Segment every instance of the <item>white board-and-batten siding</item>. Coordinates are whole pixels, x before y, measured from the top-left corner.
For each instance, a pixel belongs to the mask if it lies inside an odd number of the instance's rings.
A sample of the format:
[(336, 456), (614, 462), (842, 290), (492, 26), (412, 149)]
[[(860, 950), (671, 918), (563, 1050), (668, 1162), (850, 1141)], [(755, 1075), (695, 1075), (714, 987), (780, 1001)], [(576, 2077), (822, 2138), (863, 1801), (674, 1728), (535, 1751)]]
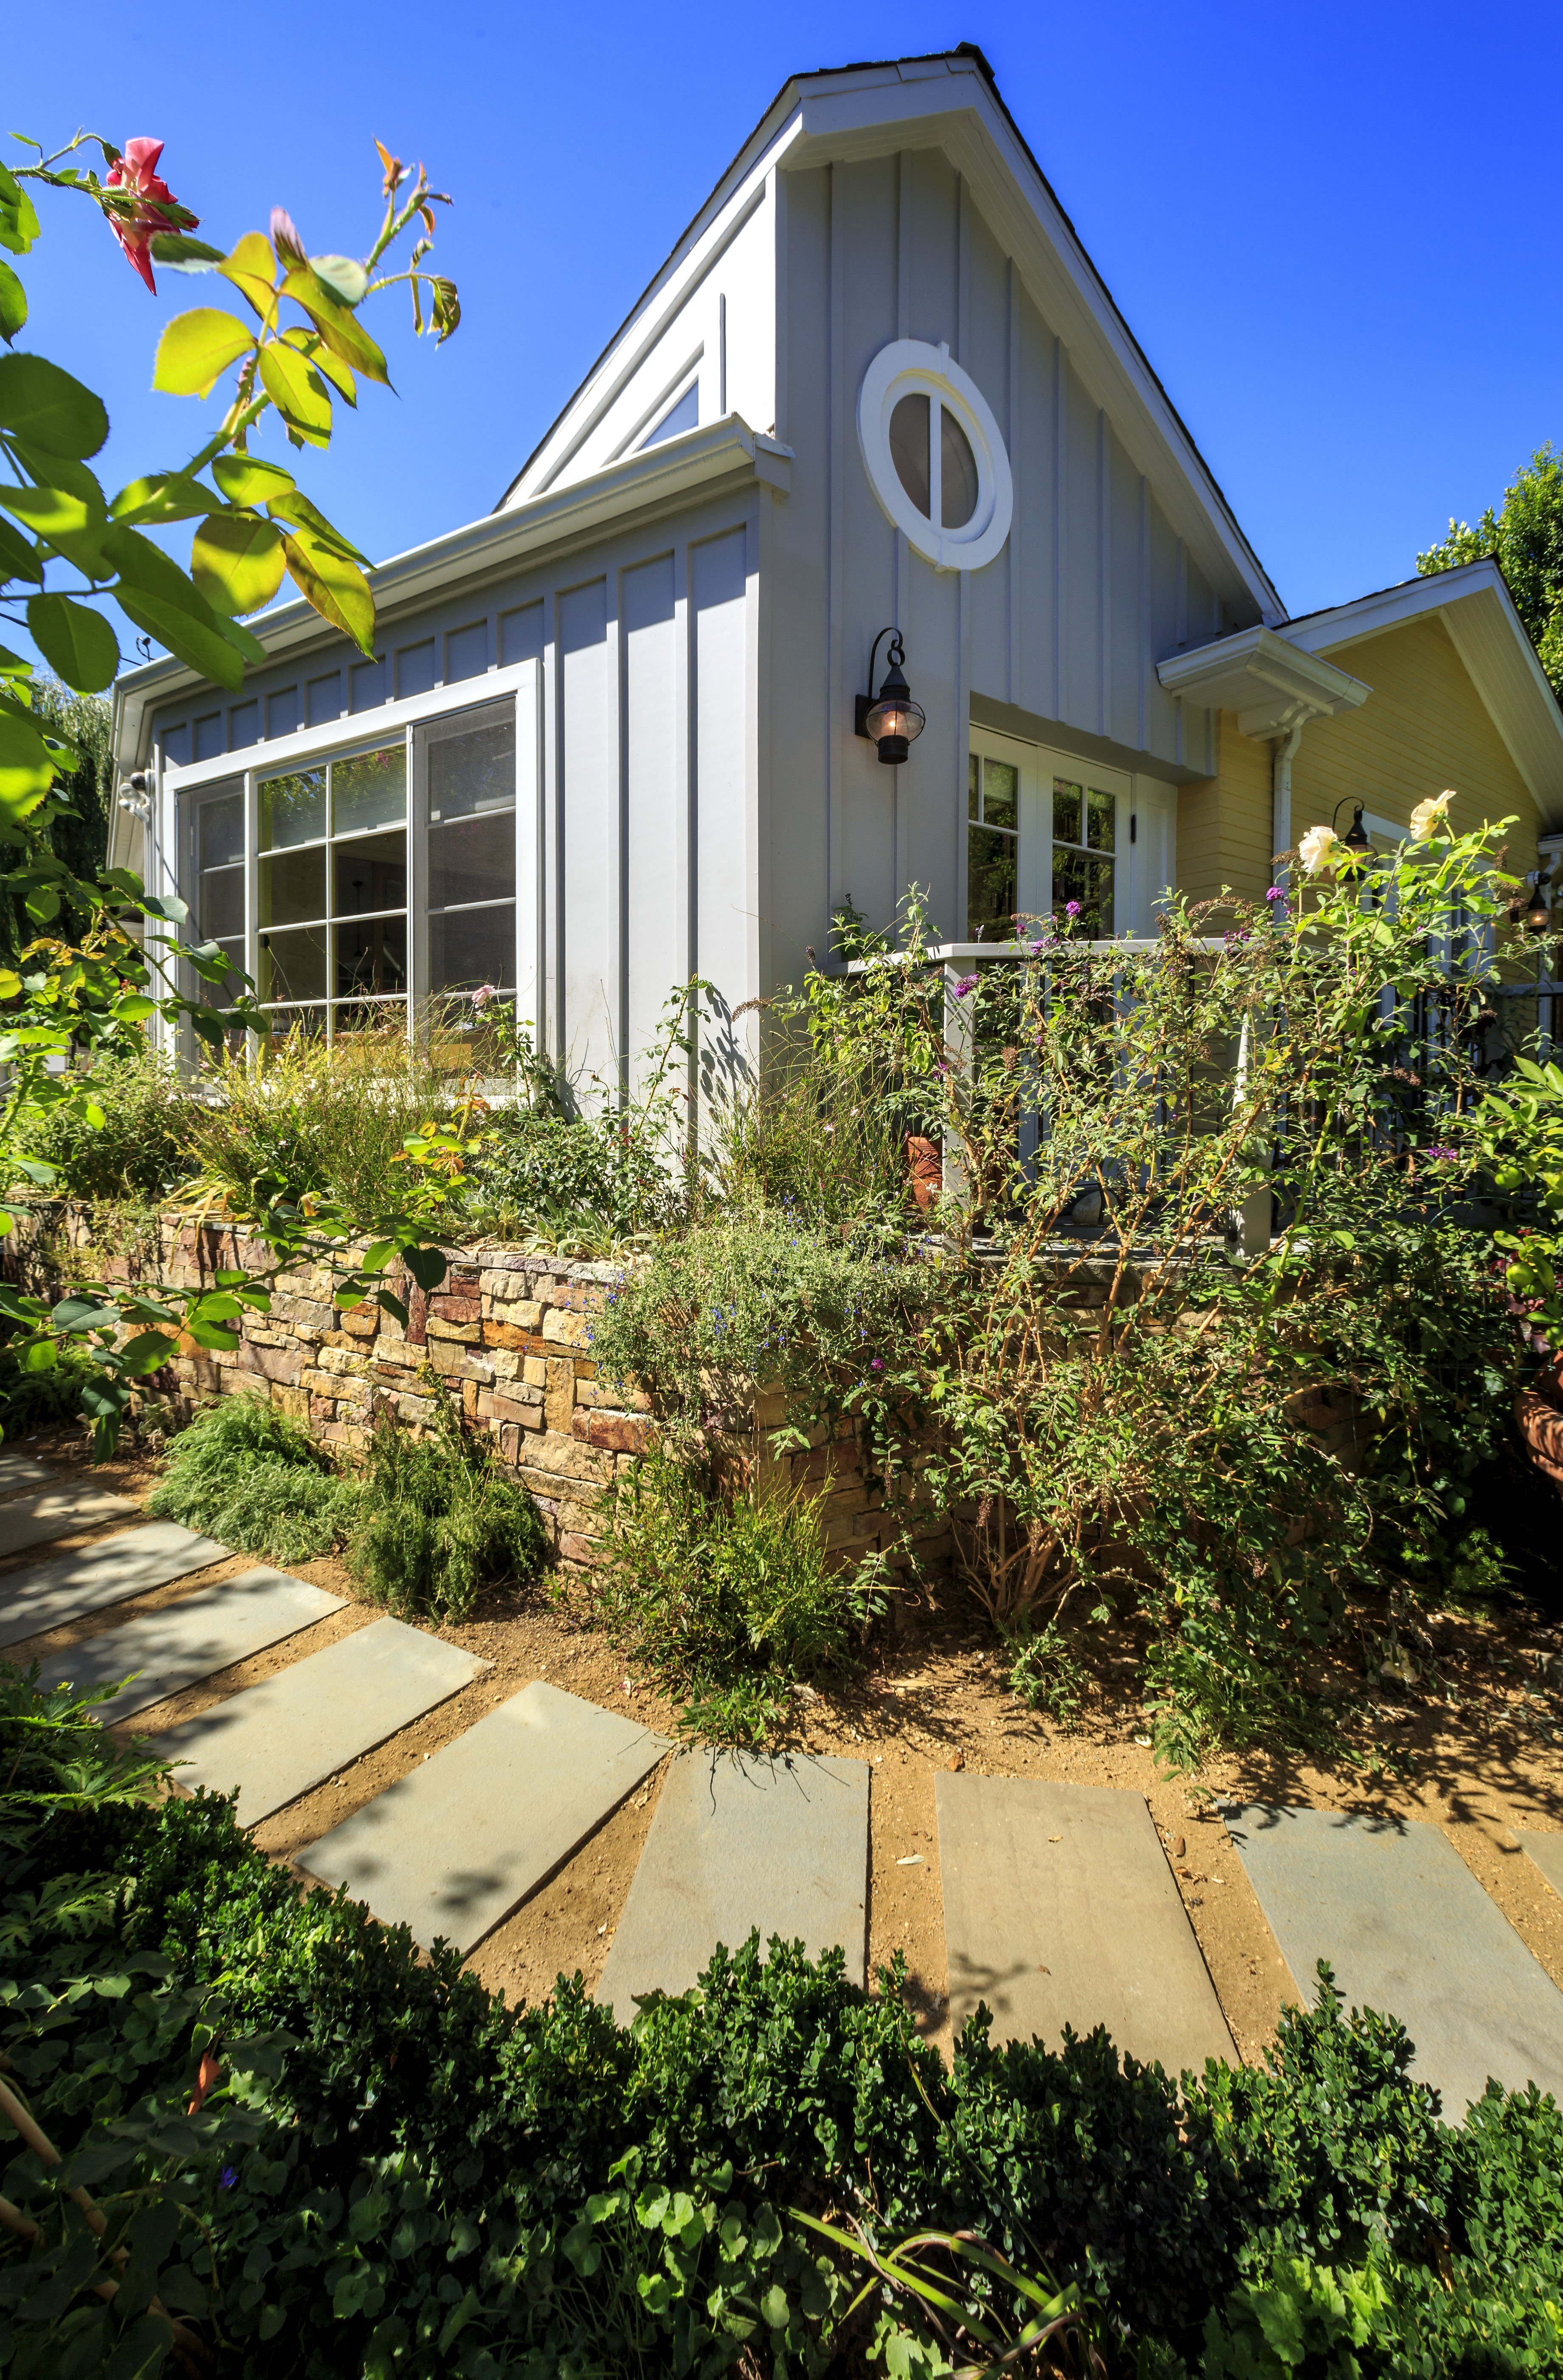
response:
[[(1182, 541), (949, 159), (937, 146), (781, 174), (778, 224), (781, 311), (777, 435), (795, 454), (792, 497), (774, 515), (772, 805), (761, 975), (789, 976), (806, 942), (818, 943), (830, 905), (850, 896), (876, 926), (889, 922), (915, 882), (927, 891), (939, 929), (964, 934), (968, 723), (989, 716), (1009, 734), (1128, 771), (1161, 844), (1179, 783), (1215, 769), (1209, 715), (1169, 698), (1155, 675), (1158, 659), (1244, 623), (1254, 608), (1238, 584), (1216, 589)], [(981, 388), (1004, 434), (1014, 486), (1013, 526), (999, 557), (972, 573), (937, 572), (888, 521), (866, 474), (856, 435), (857, 395), (869, 361), (891, 340), (944, 343)], [(905, 634), (908, 675), (928, 722), (903, 769), (891, 771), (854, 732), (853, 698), (864, 686), (874, 635), (892, 623)], [(1119, 920), (1145, 929), (1149, 914)]]
[[(153, 731), (159, 785), (148, 872), (159, 890), (176, 890), (176, 807), (180, 794), (249, 771), (259, 777), (406, 734), (409, 727), (501, 698), (516, 705), (516, 978), (519, 1011), (571, 1081), (609, 1090), (636, 1079), (672, 990), (698, 973), (720, 987), (721, 1007), (738, 1011), (758, 996), (755, 820), (757, 814), (755, 687), (760, 509), (770, 498), (747, 495), (625, 533), (554, 566), (481, 589), (458, 590), (440, 605), (382, 625), (383, 650), (369, 662), (338, 641), (251, 673), (237, 700), (207, 688), (157, 712)], [(741, 1064), (755, 1040), (752, 1016), (710, 1037), (721, 1065)], [(422, 870), (409, 850), (409, 893), (415, 906)]]

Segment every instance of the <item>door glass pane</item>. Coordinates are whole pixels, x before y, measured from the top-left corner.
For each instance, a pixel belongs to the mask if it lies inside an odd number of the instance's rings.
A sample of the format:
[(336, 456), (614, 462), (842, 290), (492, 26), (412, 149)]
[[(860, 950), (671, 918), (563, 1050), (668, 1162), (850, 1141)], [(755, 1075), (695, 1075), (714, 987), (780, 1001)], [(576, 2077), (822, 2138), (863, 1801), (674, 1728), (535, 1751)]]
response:
[(406, 748), (402, 743), (333, 762), (331, 771), (333, 832), (339, 836), (403, 821), (406, 814)]
[(244, 869), (241, 866), (202, 871), (192, 923), (198, 930), (198, 939), (220, 940), (243, 935), (245, 919)]
[(1114, 932), (1113, 861), (1094, 859), (1079, 850), (1054, 845), (1052, 899), (1054, 911), (1066, 910), (1069, 903), (1079, 903), (1079, 914), (1070, 921), (1076, 933), (1089, 939), (1109, 939)]
[(208, 796), (201, 802), (198, 815), (199, 866), (200, 871), (235, 863), (242, 864), (244, 854), (244, 800), (242, 788), (218, 797)]
[(457, 820), (452, 824), (431, 827), (429, 837), (429, 902), (431, 909), (513, 896), (515, 884), (515, 839), (513, 811)]
[(236, 940), (224, 940), (220, 945), (224, 955), (230, 963), (230, 973), (215, 985), (205, 978), (197, 978), (191, 988), (192, 996), (210, 1005), (224, 1008), (238, 998), (244, 990), (244, 942), (241, 937)]
[(931, 512), (930, 478), (930, 400), (927, 394), (909, 394), (902, 397), (892, 410), (890, 431), (891, 455), (901, 483), (918, 511), (927, 516)]
[(1009, 941), (1013, 931), (1012, 921), (1016, 906), (1018, 836), (974, 825), (968, 829), (968, 940)]
[(494, 720), (430, 740), (428, 750), (430, 820), (433, 823), (514, 805), (515, 786), (515, 739), (514, 717)]
[(1077, 784), (1055, 778), (1053, 789), (1053, 833), (1061, 842), (1077, 843), (1082, 841), (1083, 789)]
[(258, 996), (262, 1002), (310, 1001), (324, 998), (327, 986), (326, 928), (319, 927), (260, 935)]
[(979, 817), (979, 795), (980, 760), (975, 753), (968, 756), (968, 818), (975, 822)]
[(1116, 801), (1111, 795), (1093, 790), (1087, 795), (1088, 821), (1088, 842), (1094, 849), (1110, 852), (1115, 849)]
[(390, 1042), (405, 1041), (406, 1035), (406, 1005), (403, 1000), (364, 1000), (336, 1003), (333, 1011), (333, 1039), (340, 1040), (347, 1034), (360, 1039), (372, 1036)]
[(323, 836), (326, 830), (326, 772), (322, 767), (263, 780), (260, 787), (260, 847), (262, 851), (295, 846)]
[(334, 844), (333, 850), (333, 914), (339, 917), (381, 910), (405, 908), (406, 900), (406, 840), (405, 830)]
[(940, 407), (941, 526), (952, 529), (966, 526), (976, 510), (978, 488), (977, 471), (974, 452), (961, 424), (948, 408)]
[(1013, 829), (1017, 826), (1018, 772), (1015, 767), (987, 758), (983, 763), (983, 822), (989, 826)]
[(260, 858), (259, 873), (259, 922), (260, 926), (287, 925), (325, 916), (325, 854), (322, 846), (312, 850), (283, 853)]
[(270, 1019), (271, 1036), (270, 1046), (274, 1049), (290, 1036), (295, 1035), (309, 1038), (322, 1038), (326, 1030), (326, 1010), (322, 1007), (290, 1009), (285, 1007), (272, 1010)]
[(406, 992), (407, 984), (406, 965), (406, 932), (405, 917), (397, 916), (338, 925), (332, 929), (334, 959), (333, 990), (339, 997)]
[(430, 989), (434, 993), (472, 989), (487, 983), (512, 990), (515, 982), (515, 913), (513, 902), (489, 907), (431, 916), (430, 922)]

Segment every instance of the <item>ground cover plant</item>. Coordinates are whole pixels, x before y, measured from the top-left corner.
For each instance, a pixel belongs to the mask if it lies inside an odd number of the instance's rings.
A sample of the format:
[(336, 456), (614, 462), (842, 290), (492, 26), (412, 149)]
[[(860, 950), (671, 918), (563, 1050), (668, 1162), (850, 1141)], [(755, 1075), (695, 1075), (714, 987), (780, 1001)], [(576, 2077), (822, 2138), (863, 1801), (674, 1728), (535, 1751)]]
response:
[(173, 1442), (163, 1476), (147, 1503), (151, 1512), (282, 1565), (309, 1560), (333, 1551), (353, 1530), (362, 1500), (358, 1484), (338, 1475), (323, 1447), (259, 1394), (231, 1394), (200, 1409)]
[(1, 2110), (13, 2129), (0, 2190), (0, 2359), (19, 2375), (173, 2370), (181, 2328), (234, 2373), (328, 2380), (369, 2374), (544, 2374), (863, 2369), (936, 2376), (1055, 2305), (1060, 2326), (1034, 2369), (1144, 2376), (1543, 2374), (1557, 2368), (1563, 2295), (1563, 2120), (1550, 2099), (1491, 2091), (1462, 2120), (1443, 2122), (1393, 2019), (1346, 2012), (1332, 1992), (1286, 2022), (1269, 2066), (1174, 2079), (1119, 2058), (1106, 2038), (995, 2048), (980, 2018), (963, 2033), (951, 2070), (918, 2039), (891, 1973), (870, 1996), (782, 1944), (719, 1952), (695, 1992), (648, 2002), (627, 2033), (567, 1979), (537, 2009), (491, 1999), (447, 1949), (428, 1957), (343, 1896), (308, 1894), (250, 1843), (219, 1800), (150, 1801), (151, 1767), (91, 1726), (90, 1706), (0, 1669)]
[(851, 1670), (883, 1601), (878, 1554), (845, 1571), (828, 1560), (820, 1498), (725, 1491), (715, 1465), (698, 1469), (658, 1447), (617, 1480), (606, 1498), (604, 1558), (592, 1578), (591, 1608), (632, 1661), (682, 1705), (685, 1730), (721, 1741), (761, 1744), (785, 1714), (794, 1686)]
[(527, 1583), (540, 1575), (548, 1556), (548, 1536), (539, 1509), (527, 1490), (507, 1478), (491, 1457), (489, 1439), (465, 1430), (440, 1390), (434, 1427), (419, 1439), (383, 1415), (370, 1438), (348, 1551), (349, 1567), (365, 1594), (401, 1616), (442, 1624), (469, 1618), (484, 1587), (506, 1580)]

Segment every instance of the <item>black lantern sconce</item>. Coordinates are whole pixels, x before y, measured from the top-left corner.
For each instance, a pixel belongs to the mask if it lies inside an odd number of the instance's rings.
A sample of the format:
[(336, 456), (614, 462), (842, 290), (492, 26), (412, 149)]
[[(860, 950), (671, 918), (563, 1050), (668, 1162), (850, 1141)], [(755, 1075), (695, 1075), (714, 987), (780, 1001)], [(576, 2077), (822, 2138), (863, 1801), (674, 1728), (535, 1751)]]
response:
[(1548, 869), (1535, 875), (1532, 897), (1523, 917), (1525, 928), (1533, 934), (1539, 935), (1546, 932), (1553, 922), (1548, 892), (1552, 872)]
[[(1340, 840), (1344, 848), (1359, 855), (1370, 853), (1372, 849), (1371, 840), (1363, 823), (1364, 804), (1358, 802), (1353, 805), (1353, 819), (1351, 826)], [(1344, 797), (1336, 806), (1332, 818), (1337, 819), (1348, 797)]]
[[(923, 731), (927, 716), (913, 698), (903, 672), (904, 651), (900, 631), (889, 627), (878, 634), (872, 650), (868, 674), (869, 693), (858, 695), (855, 701), (855, 734), (876, 744), (880, 763), (898, 766), (907, 759), (910, 745)], [(888, 636), (891, 640), (887, 655), (888, 667), (877, 698), (872, 690), (879, 647)]]

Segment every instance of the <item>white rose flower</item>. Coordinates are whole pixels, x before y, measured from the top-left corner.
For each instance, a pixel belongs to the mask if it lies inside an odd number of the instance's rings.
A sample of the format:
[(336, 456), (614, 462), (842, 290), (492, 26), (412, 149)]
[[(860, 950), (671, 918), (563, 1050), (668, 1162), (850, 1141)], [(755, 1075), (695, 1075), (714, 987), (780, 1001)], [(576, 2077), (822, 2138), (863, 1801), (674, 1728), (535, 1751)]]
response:
[(1299, 847), (1299, 857), (1307, 875), (1315, 876), (1327, 871), (1332, 865), (1338, 840), (1332, 828), (1325, 825), (1316, 825), (1304, 832)]
[(1410, 823), (1410, 838), (1418, 841), (1429, 839), (1448, 826), (1448, 808), (1455, 797), (1455, 789), (1448, 789), (1437, 796), (1425, 799), (1413, 809)]

